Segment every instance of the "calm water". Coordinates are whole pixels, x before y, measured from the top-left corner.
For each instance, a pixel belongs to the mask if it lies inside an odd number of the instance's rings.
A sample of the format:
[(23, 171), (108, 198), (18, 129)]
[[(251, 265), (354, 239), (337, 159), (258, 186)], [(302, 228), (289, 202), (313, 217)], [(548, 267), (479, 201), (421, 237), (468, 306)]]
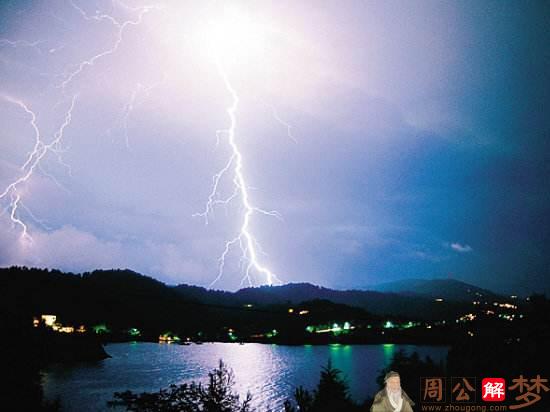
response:
[(235, 372), (236, 382), (235, 390), (244, 395), (248, 389), (253, 394), (256, 406), (263, 410), (270, 408), (275, 411), (281, 410), (283, 401), (292, 394), (295, 386), (302, 385), (310, 389), (316, 386), (321, 368), (330, 358), (334, 366), (342, 371), (348, 381), (353, 399), (362, 401), (377, 390), (375, 379), (381, 369), (387, 366), (396, 350), (403, 349), (409, 353), (416, 351), (422, 356), (430, 355), (435, 361), (445, 360), (448, 348), (443, 347), (404, 345), (369, 345), (289, 346), (254, 344), (209, 343), (187, 346), (150, 343), (121, 343), (107, 345), (106, 350), (113, 358), (97, 362), (53, 366), (44, 371), (44, 391), (48, 399), (60, 398), (64, 411), (76, 411), (80, 412), (110, 410), (106, 405), (106, 401), (111, 399), (114, 392), (129, 389), (135, 392), (157, 391), (170, 385), (192, 380), (204, 380), (208, 372), (217, 366), (218, 360), (222, 359)]

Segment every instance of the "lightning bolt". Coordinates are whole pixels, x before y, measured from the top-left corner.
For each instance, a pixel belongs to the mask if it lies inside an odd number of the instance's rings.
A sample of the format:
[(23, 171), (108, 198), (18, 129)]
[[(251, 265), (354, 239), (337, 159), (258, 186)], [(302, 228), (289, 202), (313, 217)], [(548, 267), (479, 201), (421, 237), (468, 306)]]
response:
[[(42, 138), (36, 122), (37, 116), (24, 101), (5, 95), (0, 95), (5, 100), (20, 107), (30, 118), (29, 123), (34, 132), (34, 147), (29, 153), (21, 169), (22, 175), (9, 184), (0, 195), (0, 202), (8, 203), (3, 211), (8, 211), (12, 223), (21, 228), (21, 239), (32, 242), (32, 238), (29, 233), (28, 224), (20, 217), (19, 208), (25, 210), (30, 217), (43, 226), (43, 222), (36, 218), (29, 209), (23, 204), (21, 194), (22, 187), (27, 184), (37, 169), (50, 178), (59, 186), (61, 186), (55, 178), (44, 171), (42, 161), (49, 152), (56, 155), (59, 163), (68, 168), (70, 174), (70, 166), (64, 163), (61, 156), (62, 150), (61, 145), (65, 129), (71, 124), (72, 114), (78, 94), (73, 94), (63, 122), (55, 133), (51, 142), (47, 144)], [(73, 70), (67, 70), (58, 88), (62, 89), (64, 95), (67, 86), (89, 66), (93, 66), (98, 60), (116, 52), (122, 42), (125, 30), (130, 26), (137, 26), (142, 22), (144, 15), (152, 10), (161, 10), (160, 6), (146, 6), (135, 8), (123, 6), (133, 12), (137, 12), (137, 18), (120, 22), (110, 15), (98, 13), (92, 16), (88, 15), (85, 11), (71, 0), (70, 4), (85, 20), (101, 22), (107, 21), (117, 28), (116, 38), (111, 47), (81, 62)], [(42, 41), (31, 42), (23, 40), (0, 39), (0, 45), (7, 45), (13, 47), (25, 47), (38, 48)], [(125, 120), (133, 106), (137, 93), (136, 91), (132, 97), (131, 105), (125, 113)], [(144, 88), (146, 93), (150, 92), (150, 87)]]
[(73, 110), (75, 106), (77, 95), (73, 96), (63, 122), (54, 134), (52, 141), (47, 144), (43, 140), (39, 129), (36, 122), (36, 114), (22, 101), (6, 95), (1, 95), (2, 98), (8, 102), (16, 105), (22, 109), (30, 118), (29, 123), (34, 132), (35, 140), (33, 150), (29, 153), (25, 162), (20, 168), (22, 173), (19, 178), (10, 183), (0, 195), (0, 202), (10, 199), (5, 210), (9, 211), (10, 218), (14, 225), (18, 226), (22, 229), (21, 238), (32, 243), (32, 238), (28, 232), (28, 226), (19, 216), (18, 210), (20, 206), (26, 210), (28, 210), (21, 201), (21, 195), (19, 192), (22, 186), (26, 184), (31, 178), (37, 169), (41, 167), (41, 162), (48, 153), (53, 153), (60, 157), (61, 145), (65, 129), (71, 123)]
[[(158, 87), (166, 81), (167, 76), (164, 74), (161, 80), (153, 84), (146, 86), (141, 83), (137, 83), (129, 99), (124, 108), (122, 118), (122, 125), (124, 132), (126, 148), (130, 148), (129, 141), (128, 125), (130, 116), (136, 107), (146, 99), (154, 88)], [(139, 103), (138, 101), (138, 95), (145, 95)]]
[(130, 26), (136, 26), (140, 25), (143, 19), (144, 15), (153, 10), (162, 10), (161, 6), (146, 6), (134, 8), (125, 7), (133, 11), (137, 11), (139, 16), (134, 20), (127, 20), (121, 23), (110, 15), (102, 14), (97, 14), (94, 16), (90, 16), (81, 8), (72, 1), (70, 2), (72, 7), (80, 13), (85, 20), (94, 20), (99, 22), (108, 21), (114, 25), (118, 29), (115, 42), (113, 43), (112, 47), (97, 54), (86, 60), (80, 62), (74, 70), (68, 72), (65, 76), (65, 78), (58, 87), (64, 91), (68, 85), (76, 77), (83, 72), (86, 67), (92, 66), (100, 59), (110, 55), (116, 52), (122, 43), (125, 30)]
[[(239, 96), (219, 58), (215, 58), (215, 65), (224, 86), (230, 98), (230, 105), (225, 109), (230, 122), (226, 129), (216, 131), (217, 146), (222, 142), (230, 147), (230, 155), (223, 167), (213, 176), (211, 189), (203, 212), (193, 215), (203, 217), (207, 225), (210, 217), (217, 205), (227, 205), (238, 200), (242, 219), (237, 233), (230, 239), (226, 241), (222, 252), (218, 259), (218, 274), (210, 284), (211, 287), (222, 278), (226, 265), (226, 259), (234, 249), (240, 250), (240, 266), (243, 273), (241, 284), (247, 283), (252, 286), (253, 276), (260, 276), (265, 284), (271, 285), (280, 281), (273, 271), (260, 259), (265, 254), (252, 229), (252, 220), (259, 215), (269, 216), (281, 219), (279, 212), (258, 207), (253, 203), (245, 174), (245, 159), (237, 138), (237, 114), (240, 102)], [(77, 100), (77, 94), (67, 93), (83, 74), (101, 60), (116, 53), (124, 40), (126, 31), (131, 27), (139, 26), (150, 11), (157, 10), (163, 11), (165, 6), (149, 5), (137, 7), (129, 7), (119, 1), (115, 3), (131, 13), (130, 18), (120, 19), (99, 11), (91, 14), (73, 0), (69, 0), (70, 6), (83, 20), (92, 24), (107, 24), (115, 31), (114, 38), (106, 48), (99, 52), (67, 66), (64, 71), (56, 76), (56, 87), (65, 98), (70, 98), (70, 104), (66, 112), (64, 120), (48, 144), (42, 137), (37, 122), (37, 116), (24, 101), (0, 94), (1, 98), (21, 108), (29, 118), (28, 122), (34, 133), (34, 144), (21, 168), (21, 175), (9, 184), (0, 195), (0, 202), (7, 204), (4, 209), (8, 214), (13, 224), (21, 229), (21, 238), (32, 241), (28, 225), (21, 217), (21, 210), (37, 222), (42, 224), (23, 203), (24, 198), (22, 190), (38, 170), (58, 184), (54, 177), (47, 174), (42, 167), (45, 156), (49, 153), (57, 156), (59, 162), (66, 166), (62, 161), (62, 141), (65, 130), (71, 123), (73, 110)], [(122, 121), (126, 146), (129, 146), (128, 123), (131, 114), (138, 103), (138, 97), (147, 94), (160, 83), (148, 86), (138, 82), (123, 110)], [(0, 39), (0, 45), (14, 47), (28, 47), (41, 51), (42, 40), (35, 42)], [(232, 190), (229, 196), (224, 197), (219, 193), (223, 179), (232, 181)], [(295, 140), (290, 126), (279, 117), (276, 111), (272, 108), (275, 119), (286, 128), (289, 138)], [(51, 54), (60, 48), (50, 48)]]
[[(282, 218), (278, 211), (268, 211), (253, 205), (250, 200), (249, 187), (246, 181), (243, 170), (243, 163), (244, 159), (236, 139), (237, 111), (240, 101), (239, 97), (219, 59), (215, 59), (217, 70), (231, 98), (231, 105), (226, 109), (230, 122), (229, 127), (225, 130), (216, 131), (217, 143), (220, 141), (220, 137), (225, 135), (231, 149), (231, 155), (223, 168), (213, 176), (212, 188), (204, 211), (193, 216), (203, 216), (207, 225), (209, 215), (217, 204), (226, 204), (239, 197), (244, 211), (242, 223), (239, 233), (232, 239), (227, 241), (223, 251), (218, 260), (219, 264), (217, 277), (208, 285), (211, 287), (220, 280), (224, 272), (227, 257), (234, 245), (238, 245), (241, 251), (241, 263), (244, 267), (244, 275), (241, 281), (241, 285), (245, 282), (252, 286), (252, 272), (254, 271), (264, 276), (266, 284), (271, 285), (275, 282), (282, 283), (268, 267), (261, 263), (258, 255), (263, 252), (261, 246), (251, 231), (250, 222), (255, 213)], [(221, 179), (231, 171), (232, 173), (232, 180), (234, 187), (233, 193), (225, 199), (219, 199), (219, 187)]]
[(288, 138), (292, 140), (295, 143), (299, 143), (292, 132), (293, 126), (282, 119), (279, 115), (275, 107), (273, 106), (268, 106), (271, 108), (273, 116), (276, 121), (287, 129), (287, 134)]

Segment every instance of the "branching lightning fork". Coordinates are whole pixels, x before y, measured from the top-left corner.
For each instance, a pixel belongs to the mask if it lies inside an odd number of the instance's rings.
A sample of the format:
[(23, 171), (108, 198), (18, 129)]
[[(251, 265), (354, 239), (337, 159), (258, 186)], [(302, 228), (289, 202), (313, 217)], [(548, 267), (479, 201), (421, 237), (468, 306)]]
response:
[[(222, 277), (226, 264), (226, 259), (233, 248), (238, 246), (241, 252), (240, 262), (243, 273), (241, 284), (247, 282), (252, 285), (253, 276), (262, 276), (265, 283), (270, 285), (280, 281), (276, 276), (259, 258), (265, 254), (252, 232), (251, 221), (255, 215), (265, 215), (281, 218), (279, 212), (262, 209), (253, 204), (250, 197), (250, 188), (244, 174), (244, 158), (236, 139), (237, 111), (239, 104), (239, 97), (228, 76), (219, 58), (216, 61), (217, 70), (232, 101), (226, 110), (229, 120), (229, 128), (216, 131), (217, 145), (222, 141), (230, 146), (230, 156), (221, 170), (213, 176), (212, 188), (203, 212), (195, 215), (203, 217), (207, 225), (209, 216), (217, 205), (227, 205), (233, 201), (240, 201), (239, 206), (242, 210), (242, 222), (238, 233), (232, 239), (227, 241), (219, 259), (218, 274), (209, 286), (216, 283)], [(77, 98), (76, 93), (72, 98), (63, 123), (55, 133), (51, 142), (47, 143), (43, 140), (36, 122), (36, 115), (26, 104), (19, 100), (6, 96), (0, 95), (3, 99), (22, 108), (30, 118), (29, 123), (35, 134), (34, 146), (21, 169), (21, 176), (8, 185), (0, 195), (0, 202), (7, 204), (4, 211), (9, 212), (11, 221), (22, 229), (22, 237), (32, 242), (27, 225), (20, 217), (20, 209), (25, 210), (30, 217), (35, 219), (22, 202), (22, 188), (38, 169), (48, 176), (42, 169), (42, 160), (49, 153), (57, 155), (60, 162), (61, 143), (65, 129), (71, 122), (73, 109)], [(115, 29), (115, 39), (107, 48), (75, 64), (68, 66), (64, 73), (58, 76), (57, 88), (61, 90), (63, 96), (69, 97), (68, 87), (88, 68), (92, 67), (100, 60), (117, 52), (123, 41), (126, 30), (130, 27), (140, 25), (146, 14), (153, 10), (164, 10), (164, 6), (150, 5), (130, 8), (119, 1), (115, 3), (134, 14), (131, 19), (123, 20), (99, 11), (91, 14), (72, 0), (68, 3), (84, 20), (101, 24), (106, 23)], [(125, 135), (126, 145), (128, 145), (128, 119), (135, 106), (138, 94), (147, 93), (156, 85), (148, 87), (138, 83), (127, 104), (124, 108), (122, 121)], [(15, 47), (19, 46), (36, 48), (40, 51), (41, 42), (15, 41), (0, 38), (0, 45)], [(220, 188), (222, 179), (229, 179), (233, 182), (231, 194), (225, 198), (220, 197)], [(287, 128), (289, 137), (294, 139), (291, 133), (291, 126), (282, 121), (273, 109), (275, 119)], [(50, 53), (59, 49), (51, 48)]]
[[(21, 238), (29, 241), (33, 241), (28, 231), (28, 226), (19, 215), (19, 207), (25, 210), (31, 218), (43, 225), (22, 202), (20, 191), (23, 185), (27, 184), (37, 169), (41, 171), (59, 185), (57, 180), (42, 170), (42, 159), (49, 153), (55, 154), (62, 165), (68, 167), (61, 159), (61, 144), (65, 128), (71, 123), (73, 111), (78, 94), (74, 94), (67, 112), (64, 121), (55, 133), (52, 141), (48, 144), (42, 139), (40, 131), (36, 123), (36, 114), (22, 101), (6, 95), (0, 95), (5, 100), (20, 107), (30, 116), (29, 123), (34, 130), (35, 140), (33, 149), (28, 155), (26, 161), (21, 167), (22, 175), (8, 185), (0, 195), (0, 202), (8, 202), (5, 209), (8, 213), (13, 224), (20, 227), (22, 231)], [(85, 20), (94, 20), (99, 22), (108, 21), (118, 29), (116, 39), (111, 47), (79, 63), (76, 68), (67, 72), (59, 86), (65, 95), (66, 87), (88, 66), (93, 66), (97, 60), (116, 52), (122, 42), (125, 29), (129, 26), (135, 26), (141, 23), (145, 14), (154, 9), (159, 10), (158, 6), (147, 6), (129, 9), (138, 13), (137, 19), (120, 22), (110, 15), (97, 13), (91, 17), (83, 9), (71, 1), (71, 6), (80, 13)], [(22, 40), (15, 41), (6, 39), (0, 39), (0, 45), (31, 47), (37, 48), (42, 41), (29, 42)]]
[(35, 138), (35, 143), (32, 151), (29, 153), (25, 162), (21, 167), (22, 175), (7, 186), (5, 190), (0, 195), (0, 201), (9, 200), (7, 208), (11, 221), (22, 229), (21, 238), (31, 242), (32, 239), (28, 232), (28, 225), (19, 217), (18, 212), (19, 206), (23, 207), (21, 200), (20, 187), (27, 183), (35, 172), (37, 168), (40, 168), (42, 159), (49, 153), (59, 154), (60, 149), (65, 129), (71, 123), (73, 110), (78, 95), (73, 96), (63, 122), (54, 134), (54, 138), (50, 143), (46, 144), (42, 138), (38, 127), (36, 123), (36, 114), (22, 101), (9, 96), (1, 95), (3, 99), (18, 106), (26, 112), (30, 117), (29, 123), (34, 130)]
[[(230, 158), (223, 168), (213, 176), (212, 188), (204, 211), (193, 216), (203, 216), (208, 225), (208, 217), (217, 204), (227, 204), (237, 197), (241, 199), (241, 205), (244, 209), (243, 220), (239, 233), (232, 239), (226, 242), (225, 247), (219, 259), (219, 265), (217, 277), (208, 286), (213, 286), (223, 275), (227, 257), (233, 246), (238, 245), (241, 251), (241, 263), (244, 267), (244, 275), (240, 284), (247, 282), (250, 286), (253, 284), (251, 275), (253, 271), (265, 276), (265, 283), (271, 285), (275, 282), (280, 282), (276, 275), (266, 266), (260, 262), (258, 254), (263, 253), (258, 242), (251, 232), (250, 224), (253, 214), (262, 214), (282, 218), (278, 211), (269, 211), (259, 208), (251, 203), (248, 186), (243, 171), (243, 156), (236, 141), (237, 111), (239, 103), (239, 97), (220, 61), (217, 59), (216, 63), (218, 71), (232, 100), (231, 105), (226, 109), (231, 123), (227, 130), (216, 131), (217, 142), (218, 144), (221, 136), (226, 136), (231, 150)], [(219, 199), (219, 187), (221, 179), (232, 170), (232, 180), (234, 187), (233, 193), (225, 199)]]
[(110, 48), (99, 53), (84, 61), (80, 62), (74, 70), (68, 72), (59, 87), (64, 91), (68, 84), (88, 66), (93, 66), (97, 60), (116, 52), (122, 42), (124, 32), (128, 26), (136, 26), (142, 23), (144, 15), (152, 10), (159, 10), (162, 8), (158, 6), (145, 6), (134, 9), (131, 9), (138, 12), (138, 17), (134, 20), (127, 20), (121, 23), (110, 15), (102, 14), (97, 14), (93, 16), (89, 16), (84, 10), (71, 1), (71, 5), (87, 20), (95, 20), (100, 22), (104, 21), (108, 21), (118, 28), (116, 40)]

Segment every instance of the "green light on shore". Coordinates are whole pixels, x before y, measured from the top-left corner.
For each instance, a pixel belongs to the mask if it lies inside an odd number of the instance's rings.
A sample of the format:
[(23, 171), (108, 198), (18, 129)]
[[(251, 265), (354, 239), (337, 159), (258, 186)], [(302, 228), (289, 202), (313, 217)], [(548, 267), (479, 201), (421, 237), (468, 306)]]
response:
[(141, 335), (141, 332), (136, 328), (131, 328), (128, 330), (128, 334), (133, 337), (137, 337)]
[(110, 331), (106, 324), (99, 324), (92, 327), (92, 328), (96, 334), (102, 334), (109, 333)]
[(266, 333), (266, 337), (268, 338), (272, 338), (278, 335), (278, 331), (275, 329), (274, 329), (271, 331)]
[(394, 324), (390, 321), (389, 320), (384, 324), (384, 328), (394, 328)]

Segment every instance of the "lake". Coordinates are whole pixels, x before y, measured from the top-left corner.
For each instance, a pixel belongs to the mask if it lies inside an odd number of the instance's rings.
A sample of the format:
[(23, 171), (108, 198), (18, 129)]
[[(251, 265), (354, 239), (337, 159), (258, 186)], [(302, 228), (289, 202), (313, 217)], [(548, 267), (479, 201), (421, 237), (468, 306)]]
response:
[(249, 390), (254, 398), (254, 405), (261, 410), (281, 411), (284, 400), (290, 396), (299, 384), (311, 390), (318, 382), (321, 369), (330, 358), (334, 367), (340, 369), (349, 384), (352, 397), (359, 402), (374, 394), (378, 388), (375, 380), (380, 370), (388, 365), (394, 353), (401, 349), (409, 353), (416, 351), (423, 357), (429, 355), (435, 362), (444, 361), (448, 351), (448, 347), (387, 344), (383, 345), (357, 345), (287, 346), (249, 343), (242, 345), (234, 343), (211, 343), (183, 345), (148, 343), (116, 343), (106, 345), (105, 350), (113, 357), (99, 362), (53, 365), (44, 370), (43, 387), (47, 399), (61, 398), (63, 411), (76, 411), (80, 412), (110, 410), (105, 403), (111, 399), (114, 392), (129, 389), (135, 392), (154, 391), (191, 380), (204, 381), (209, 371), (216, 367), (220, 358), (234, 371), (236, 380), (235, 390), (243, 395)]

